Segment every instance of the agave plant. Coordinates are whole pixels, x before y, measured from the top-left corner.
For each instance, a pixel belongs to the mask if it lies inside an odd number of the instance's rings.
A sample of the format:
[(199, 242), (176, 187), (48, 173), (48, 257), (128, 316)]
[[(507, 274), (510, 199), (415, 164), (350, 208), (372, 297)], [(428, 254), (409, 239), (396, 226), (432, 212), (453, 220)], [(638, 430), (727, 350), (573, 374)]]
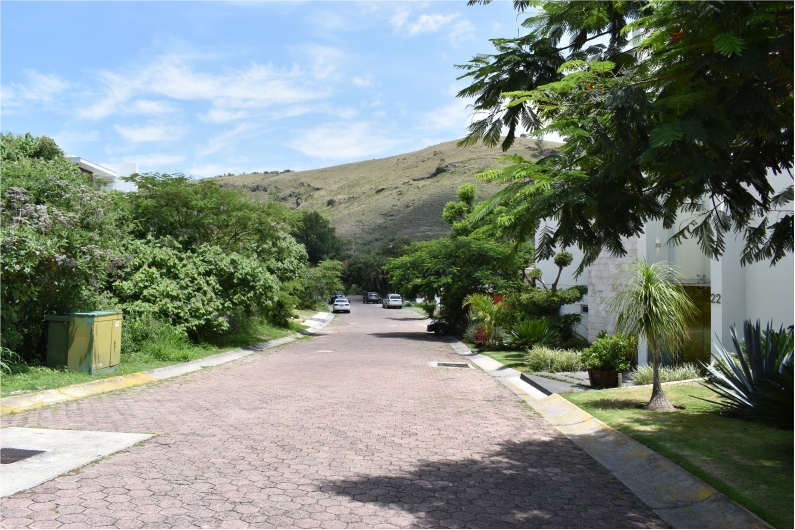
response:
[(536, 345), (549, 346), (557, 343), (560, 339), (559, 333), (549, 327), (547, 323), (541, 320), (532, 320), (516, 324), (510, 332), (511, 342), (512, 345), (520, 348), (529, 349)]
[(713, 379), (703, 384), (725, 400), (721, 405), (738, 414), (774, 422), (782, 426), (791, 428), (793, 424), (793, 334), (786, 332), (783, 327), (777, 332), (773, 330), (772, 323), (768, 323), (763, 335), (759, 321), (754, 325), (748, 320), (744, 322), (745, 348), (738, 339), (735, 327), (731, 327), (730, 331), (735, 353), (730, 353), (719, 343), (715, 344), (717, 362), (710, 366), (704, 366)]

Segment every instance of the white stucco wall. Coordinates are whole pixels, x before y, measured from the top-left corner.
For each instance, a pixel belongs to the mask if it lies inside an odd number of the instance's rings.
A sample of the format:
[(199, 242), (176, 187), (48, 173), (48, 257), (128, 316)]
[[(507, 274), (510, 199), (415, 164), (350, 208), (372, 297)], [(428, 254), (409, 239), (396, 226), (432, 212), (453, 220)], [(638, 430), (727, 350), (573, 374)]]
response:
[(110, 163), (108, 164), (103, 164), (103, 166), (115, 172), (117, 176), (111, 184), (111, 188), (115, 190), (128, 192), (133, 191), (137, 191), (137, 186), (133, 183), (129, 183), (121, 180), (120, 177), (126, 177), (138, 172), (138, 163), (122, 163), (114, 164)]
[[(754, 321), (760, 320), (763, 326), (772, 319), (774, 327), (793, 325), (795, 321), (795, 265), (792, 252), (773, 266), (767, 261), (750, 264), (744, 267), (740, 263), (740, 258), (745, 242), (741, 234), (736, 236), (732, 234), (727, 240), (726, 252), (720, 259), (711, 261), (713, 296), (720, 295), (720, 300), (713, 300), (711, 322), (713, 339), (718, 339), (731, 351), (730, 326), (736, 325), (741, 339), (743, 322), (747, 319)], [(771, 170), (768, 176), (770, 183), (777, 192), (792, 184), (792, 178), (787, 173), (775, 175)], [(791, 212), (794, 204), (790, 203), (784, 209)]]

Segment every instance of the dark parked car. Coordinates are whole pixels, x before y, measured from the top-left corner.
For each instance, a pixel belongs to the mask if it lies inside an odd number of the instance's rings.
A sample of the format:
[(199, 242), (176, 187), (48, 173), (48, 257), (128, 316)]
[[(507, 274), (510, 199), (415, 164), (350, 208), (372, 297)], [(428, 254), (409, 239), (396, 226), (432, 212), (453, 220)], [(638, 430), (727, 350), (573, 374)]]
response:
[(380, 295), (376, 292), (367, 292), (363, 297), (363, 303), (380, 303), (381, 301)]
[(441, 336), (446, 334), (446, 322), (435, 320), (430, 322), (426, 328), (427, 332), (431, 332)]
[(340, 291), (333, 293), (330, 297), (328, 304), (334, 304), (334, 301), (338, 298), (345, 298), (345, 296), (344, 292)]

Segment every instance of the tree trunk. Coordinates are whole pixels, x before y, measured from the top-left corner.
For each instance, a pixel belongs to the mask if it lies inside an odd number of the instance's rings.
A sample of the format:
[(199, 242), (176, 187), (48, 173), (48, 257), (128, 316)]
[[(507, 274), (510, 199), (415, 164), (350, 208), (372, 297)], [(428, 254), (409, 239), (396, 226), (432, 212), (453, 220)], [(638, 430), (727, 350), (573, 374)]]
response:
[(648, 410), (657, 411), (672, 412), (676, 410), (667, 399), (662, 389), (659, 374), (659, 357), (655, 346), (653, 349), (653, 383), (651, 399), (645, 408)]

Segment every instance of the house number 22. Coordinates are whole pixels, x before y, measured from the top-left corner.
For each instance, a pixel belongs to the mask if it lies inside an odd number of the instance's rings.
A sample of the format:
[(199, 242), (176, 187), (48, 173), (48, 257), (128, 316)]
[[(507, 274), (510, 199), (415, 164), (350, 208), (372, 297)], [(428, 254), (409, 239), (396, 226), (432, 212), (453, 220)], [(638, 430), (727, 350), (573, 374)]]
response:
[(712, 294), (711, 293), (710, 298), (711, 303), (716, 304), (720, 304), (721, 302), (721, 294)]

